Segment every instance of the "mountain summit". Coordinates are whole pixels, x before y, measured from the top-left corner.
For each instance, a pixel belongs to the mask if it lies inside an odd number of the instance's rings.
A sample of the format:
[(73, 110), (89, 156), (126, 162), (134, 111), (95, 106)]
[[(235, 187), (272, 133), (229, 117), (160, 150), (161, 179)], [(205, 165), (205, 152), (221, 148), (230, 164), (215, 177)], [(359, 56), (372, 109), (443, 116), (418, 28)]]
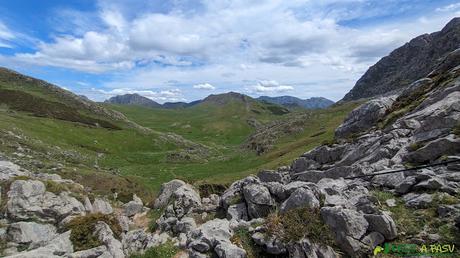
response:
[(158, 103), (148, 98), (135, 93), (133, 94), (129, 94), (114, 96), (104, 102), (107, 103), (115, 104), (130, 105), (135, 105), (149, 107), (155, 108), (156, 107), (160, 107), (162, 106)]
[(460, 18), (454, 18), (440, 31), (429, 34), (424, 34), (413, 39), (401, 47), (393, 51), (374, 65), (370, 67), (367, 71), (357, 82), (351, 91), (345, 95), (346, 96), (342, 99), (346, 101), (372, 97), (406, 88), (411, 82), (425, 76), (434, 69), (440, 59), (450, 52), (460, 47)]
[(229, 93), (217, 94), (216, 95), (212, 94), (210, 95), (204, 99), (203, 99), (202, 103), (211, 103), (219, 105), (224, 105), (229, 103), (233, 101), (239, 101), (245, 103), (249, 102), (254, 99), (246, 95), (240, 93), (234, 92), (227, 92)]

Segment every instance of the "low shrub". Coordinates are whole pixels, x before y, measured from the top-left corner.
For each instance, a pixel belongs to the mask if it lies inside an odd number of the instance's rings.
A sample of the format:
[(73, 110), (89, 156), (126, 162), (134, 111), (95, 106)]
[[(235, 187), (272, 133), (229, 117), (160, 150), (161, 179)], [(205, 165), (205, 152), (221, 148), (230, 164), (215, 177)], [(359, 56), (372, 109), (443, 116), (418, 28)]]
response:
[(102, 244), (94, 233), (97, 222), (101, 221), (106, 223), (110, 227), (113, 232), (115, 237), (118, 238), (120, 237), (122, 230), (116, 217), (112, 215), (107, 215), (99, 213), (95, 213), (84, 216), (80, 216), (73, 219), (64, 226), (65, 230), (71, 230), (71, 234), (70, 239), (74, 247), (75, 251), (84, 250), (96, 247)]
[(65, 184), (61, 184), (51, 180), (48, 180), (44, 181), (44, 182), (46, 189), (46, 191), (51, 192), (57, 194), (58, 194), (65, 191), (69, 191)]

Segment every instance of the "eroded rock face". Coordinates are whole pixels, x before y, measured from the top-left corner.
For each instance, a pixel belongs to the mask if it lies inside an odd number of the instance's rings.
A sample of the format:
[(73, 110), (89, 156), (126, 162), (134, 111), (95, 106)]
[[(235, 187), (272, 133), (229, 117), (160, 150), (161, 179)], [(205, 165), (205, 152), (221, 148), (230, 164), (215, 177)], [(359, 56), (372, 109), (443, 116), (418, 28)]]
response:
[(124, 258), (125, 256), (123, 252), (123, 247), (120, 241), (115, 238), (113, 233), (109, 226), (104, 222), (101, 221), (96, 224), (94, 233), (98, 238), (106, 247), (108, 251), (113, 258)]
[(315, 195), (314, 192), (308, 189), (304, 188), (299, 188), (291, 194), (291, 196), (284, 202), (282, 204), (280, 209), (283, 213), (296, 208), (303, 208), (305, 207), (313, 209), (321, 207), (319, 201)]
[(186, 183), (180, 180), (172, 180), (172, 181), (162, 184), (158, 198), (155, 200), (154, 207), (156, 209), (165, 207), (167, 205), (170, 198), (175, 191), (182, 186), (186, 185)]
[[(429, 143), (417, 150), (410, 153), (406, 156), (406, 160), (410, 162), (419, 163), (431, 162), (435, 160), (443, 155), (447, 155), (454, 154), (460, 152), (460, 139), (454, 135), (451, 134), (443, 138), (437, 139)], [(460, 109), (460, 103), (459, 105), (459, 111)], [(459, 96), (460, 99), (460, 93)]]
[(247, 208), (245, 203), (237, 203), (239, 204), (230, 205), (227, 210), (227, 219), (232, 220), (232, 219), (237, 220), (243, 220), (247, 221), (248, 219), (248, 215)]
[(321, 215), (325, 223), (330, 226), (334, 234), (336, 243), (350, 256), (359, 256), (361, 252), (365, 249), (364, 244), (359, 241), (363, 236), (366, 232), (368, 228), (369, 224), (362, 214), (356, 211), (348, 209), (344, 209), (340, 207), (323, 207), (321, 210)]
[(14, 220), (18, 220), (37, 219), (44, 222), (55, 222), (72, 215), (80, 215), (85, 213), (85, 207), (75, 198), (70, 196), (68, 192), (62, 192), (57, 195), (46, 191), (44, 184), (40, 181), (34, 180), (16, 180), (11, 185), (8, 195), (9, 199), (7, 203), (7, 207), (8, 217)]
[(201, 199), (199, 193), (193, 189), (190, 185), (185, 185), (178, 188), (173, 194), (173, 206), (176, 217), (181, 218), (195, 209), (201, 207)]
[(250, 218), (256, 218), (263, 217), (267, 216), (270, 211), (275, 203), (270, 194), (269, 190), (265, 187), (261, 185), (255, 184), (244, 186), (243, 190), (244, 198), (248, 206), (248, 213)]
[(260, 232), (257, 232), (252, 235), (252, 239), (253, 239), (255, 243), (263, 248), (265, 252), (270, 253), (268, 254), (279, 255), (286, 254), (287, 250), (286, 249), (286, 245), (279, 239), (273, 236), (271, 236), (264, 234)]
[(140, 213), (144, 210), (144, 206), (142, 200), (138, 197), (135, 194), (133, 197), (133, 200), (123, 205), (123, 211), (126, 216), (130, 217), (135, 215), (136, 214)]
[(230, 228), (230, 224), (228, 220), (222, 219), (214, 219), (203, 224), (199, 227), (188, 234), (187, 247), (197, 252), (204, 253), (208, 252), (210, 250), (214, 250), (223, 257), (231, 257), (227, 255), (233, 254), (238, 255), (243, 255), (238, 257), (245, 257), (245, 252), (230, 242), (230, 238), (233, 233)]
[(332, 247), (325, 245), (318, 244), (314, 243), (308, 239), (304, 238), (299, 241), (288, 246), (289, 253), (289, 257), (296, 258), (337, 258), (342, 257), (337, 253), (336, 253)]
[(433, 198), (431, 194), (425, 193), (420, 194), (414, 193), (409, 193), (402, 197), (406, 203), (406, 206), (413, 208), (425, 208), (429, 206), (433, 200)]
[(223, 242), (219, 244), (214, 249), (219, 258), (246, 258), (246, 251), (243, 249), (231, 243), (225, 242)]
[(158, 245), (158, 240), (153, 234), (145, 232), (145, 229), (137, 229), (139, 230), (128, 231), (123, 238), (122, 245), (124, 254), (127, 256), (143, 252), (151, 247)]
[(57, 236), (56, 229), (53, 225), (47, 224), (40, 224), (33, 222), (18, 222), (9, 225), (7, 232), (8, 241), (11, 241), (15, 243), (28, 246), (29, 249), (33, 249), (48, 244), (51, 240)]
[(393, 97), (384, 97), (372, 100), (364, 104), (352, 111), (349, 115), (345, 120), (343, 124), (338, 127), (335, 132), (336, 137), (341, 138), (345, 138), (350, 136), (356, 133), (365, 131), (375, 126), (376, 122), (384, 116), (393, 103), (396, 97), (392, 96)]
[(383, 215), (367, 214), (363, 215), (369, 224), (369, 230), (381, 233), (387, 240), (391, 240), (397, 237), (397, 230), (396, 225), (391, 216), (386, 213), (381, 214)]
[(91, 249), (79, 251), (71, 254), (70, 253), (69, 258), (86, 258), (99, 257), (103, 257), (103, 254), (107, 252), (107, 248), (106, 247), (102, 245)]
[(70, 240), (70, 230), (64, 233), (57, 236), (53, 239), (47, 245), (28, 251), (15, 254), (7, 257), (22, 258), (43, 258), (52, 257), (50, 258), (59, 257), (65, 257), (73, 252), (73, 246)]
[(373, 97), (390, 92), (404, 89), (412, 82), (426, 76), (431, 72), (435, 70), (431, 76), (442, 73), (446, 70), (458, 65), (458, 54), (456, 59), (453, 55), (446, 63), (439, 66), (439, 59), (454, 52), (458, 48), (460, 40), (460, 18), (453, 18), (441, 31), (428, 34), (424, 34), (417, 37), (393, 51), (370, 68), (366, 72), (357, 82), (351, 91), (345, 95), (343, 100), (347, 101)]
[(0, 180), (8, 180), (18, 176), (29, 176), (30, 172), (27, 171), (22, 169), (17, 165), (9, 161), (4, 160), (0, 160)]
[(113, 213), (113, 209), (109, 202), (106, 200), (99, 198), (95, 198), (95, 199), (92, 205), (92, 211), (95, 213), (109, 214)]
[(235, 182), (222, 194), (221, 199), (221, 206), (225, 209), (227, 209), (230, 205), (238, 203), (242, 201), (243, 199), (243, 187), (250, 184), (258, 184), (260, 183), (259, 179), (251, 176), (242, 179)]

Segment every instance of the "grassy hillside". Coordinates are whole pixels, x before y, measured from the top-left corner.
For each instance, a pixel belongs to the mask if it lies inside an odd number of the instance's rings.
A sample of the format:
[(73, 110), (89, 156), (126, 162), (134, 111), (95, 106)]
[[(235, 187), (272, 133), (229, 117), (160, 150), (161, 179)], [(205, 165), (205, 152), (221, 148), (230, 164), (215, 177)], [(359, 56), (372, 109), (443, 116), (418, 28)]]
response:
[[(342, 122), (344, 118), (359, 103), (348, 103), (322, 110), (304, 111), (280, 116), (269, 112), (252, 112), (239, 103), (235, 103), (221, 107), (206, 105), (199, 105), (191, 108), (176, 110), (153, 109), (129, 106), (110, 106), (124, 114), (130, 119), (143, 126), (161, 132), (173, 132), (187, 139), (204, 144), (213, 148), (216, 156), (210, 158), (203, 163), (193, 163), (171, 164), (157, 164), (162, 170), (175, 175), (175, 176), (199, 183), (226, 183), (249, 174), (254, 173), (261, 169), (272, 169), (282, 165), (288, 165), (295, 158), (304, 152), (326, 141), (332, 140), (335, 128)], [(247, 120), (256, 121), (262, 128), (264, 124), (277, 123), (283, 124), (293, 120), (298, 120), (306, 117), (306, 120), (301, 122), (301, 130), (288, 134), (283, 135), (276, 140), (274, 146), (269, 152), (259, 155), (254, 151), (244, 148), (243, 144), (248, 137), (257, 130), (254, 126), (250, 126)]]
[[(215, 95), (195, 106), (182, 109), (155, 109), (132, 106), (100, 105), (84, 100), (53, 85), (18, 74), (5, 73), (2, 69), (0, 76), (0, 152), (29, 169), (60, 174), (64, 177), (73, 179), (91, 188), (96, 193), (118, 192), (121, 198), (130, 198), (131, 193), (136, 192), (147, 201), (153, 199), (161, 184), (174, 178), (178, 178), (197, 184), (225, 184), (262, 169), (269, 169), (288, 164), (300, 154), (332, 138), (334, 129), (339, 125), (345, 116), (357, 104), (349, 103), (323, 110), (288, 113), (286, 109), (276, 105), (261, 103), (239, 94)], [(292, 123), (296, 123), (301, 130), (280, 134), (272, 141), (270, 150), (260, 155), (244, 146), (249, 136), (264, 130), (272, 130), (272, 126)]]
[(208, 145), (212, 144), (225, 145), (240, 145), (244, 140), (255, 128), (247, 120), (253, 120), (259, 123), (264, 123), (278, 119), (288, 112), (287, 110), (271, 104), (263, 104), (256, 101), (245, 103), (236, 100), (232, 100), (222, 105), (211, 102), (204, 102), (190, 108), (178, 109), (153, 109), (139, 106), (117, 105), (108, 106), (124, 114), (131, 120), (145, 127), (162, 132), (173, 132), (183, 136), (190, 140), (202, 143)]

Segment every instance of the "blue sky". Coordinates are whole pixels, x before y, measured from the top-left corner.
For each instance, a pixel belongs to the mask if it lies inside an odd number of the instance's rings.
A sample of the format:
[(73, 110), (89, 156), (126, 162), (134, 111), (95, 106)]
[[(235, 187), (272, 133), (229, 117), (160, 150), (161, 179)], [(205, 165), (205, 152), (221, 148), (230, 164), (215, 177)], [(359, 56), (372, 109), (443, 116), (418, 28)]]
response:
[(202, 98), (210, 94), (235, 91), (254, 96), (267, 95), (271, 96), (290, 95), (306, 98), (316, 96), (339, 100), (349, 90), (368, 67), (397, 47), (418, 35), (439, 30), (452, 18), (460, 15), (460, 2), (448, 0), (429, 1), (425, 0), (383, 0), (379, 1), (363, 0), (289, 0), (254, 1), (246, 0), (172, 0), (168, 1), (122, 0), (56, 0), (38, 1), (17, 0), (0, 2), (0, 65), (56, 84), (72, 91), (100, 101), (117, 94), (138, 93), (159, 102), (174, 101), (190, 101)]

